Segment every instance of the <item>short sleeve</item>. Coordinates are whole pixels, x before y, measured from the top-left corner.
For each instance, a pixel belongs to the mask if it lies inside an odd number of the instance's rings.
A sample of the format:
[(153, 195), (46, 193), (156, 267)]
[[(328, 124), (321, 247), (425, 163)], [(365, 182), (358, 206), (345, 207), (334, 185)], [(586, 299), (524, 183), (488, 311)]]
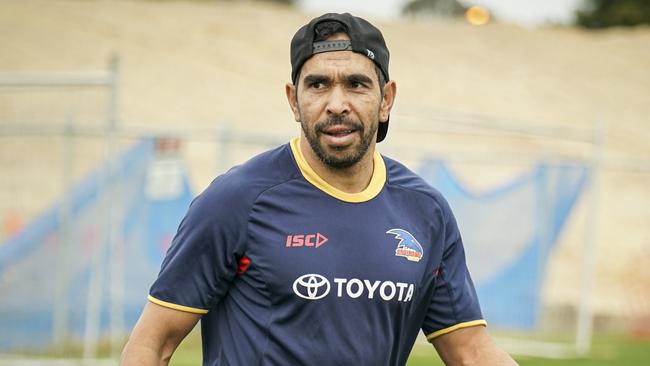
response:
[(447, 203), (443, 201), (441, 205), (444, 224), (444, 249), (441, 263), (435, 274), (436, 278), (434, 292), (429, 304), (422, 328), (429, 341), (439, 336), (453, 331), (460, 328), (481, 325), (485, 326), (487, 322), (483, 319), (474, 285), (467, 267), (462, 239), (452, 212)]
[(158, 277), (151, 287), (148, 299), (153, 303), (178, 310), (201, 314), (206, 313), (224, 297), (236, 274), (238, 261), (244, 254), (248, 210), (241, 200), (234, 199), (234, 194), (217, 180), (192, 202), (186, 215), (180, 223), (178, 230), (164, 259)]

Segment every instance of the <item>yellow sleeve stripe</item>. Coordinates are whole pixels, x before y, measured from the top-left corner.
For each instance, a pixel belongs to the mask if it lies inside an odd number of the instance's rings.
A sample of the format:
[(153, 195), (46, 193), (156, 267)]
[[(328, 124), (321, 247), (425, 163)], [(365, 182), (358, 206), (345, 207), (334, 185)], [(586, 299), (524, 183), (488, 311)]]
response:
[(482, 320), (476, 320), (467, 322), (459, 323), (447, 328), (442, 329), (427, 335), (427, 340), (430, 342), (437, 337), (454, 331), (463, 328), (477, 326), (481, 325), (482, 326), (487, 326), (487, 321), (480, 319)]
[(150, 295), (148, 295), (148, 300), (151, 302), (161, 306), (173, 309), (191, 313), (200, 314), (207, 314), (209, 310), (200, 309), (181, 305), (175, 304), (157, 299)]

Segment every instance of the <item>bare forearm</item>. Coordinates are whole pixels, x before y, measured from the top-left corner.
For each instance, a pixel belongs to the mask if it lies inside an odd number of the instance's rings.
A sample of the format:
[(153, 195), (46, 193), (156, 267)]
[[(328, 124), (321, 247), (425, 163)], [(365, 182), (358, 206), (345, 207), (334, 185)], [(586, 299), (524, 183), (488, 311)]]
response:
[(161, 349), (159, 349), (149, 346), (129, 341), (126, 345), (123, 351), (120, 366), (167, 366), (171, 357), (172, 352), (165, 352)]
[(493, 366), (508, 366), (517, 365), (517, 363), (513, 360), (509, 354), (495, 346), (489, 348), (480, 350), (473, 359), (469, 360), (465, 360), (457, 365), (470, 365)]
[(482, 326), (461, 329), (435, 339), (433, 343), (441, 358), (446, 365), (455, 366), (477, 365), (484, 366), (509, 366), (518, 364), (508, 354), (497, 346)]
[(505, 352), (498, 348), (495, 347), (487, 349), (478, 349), (461, 354), (447, 354), (444, 352), (438, 352), (446, 365), (453, 366), (470, 366), (474, 365), (487, 366), (506, 366), (517, 365), (517, 363)]
[(187, 313), (162, 307), (152, 303), (147, 303), (122, 353), (121, 366), (167, 366), (173, 353), (183, 339), (201, 318), (198, 314)]

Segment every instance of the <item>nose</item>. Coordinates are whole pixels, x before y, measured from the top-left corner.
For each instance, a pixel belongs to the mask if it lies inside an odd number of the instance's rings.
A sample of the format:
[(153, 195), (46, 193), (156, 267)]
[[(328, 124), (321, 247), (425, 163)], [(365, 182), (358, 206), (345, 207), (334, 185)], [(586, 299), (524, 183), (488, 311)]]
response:
[(327, 105), (326, 111), (328, 115), (343, 115), (348, 114), (349, 110), (349, 106), (348, 97), (346, 92), (343, 87), (339, 85), (335, 85), (332, 89), (328, 96)]

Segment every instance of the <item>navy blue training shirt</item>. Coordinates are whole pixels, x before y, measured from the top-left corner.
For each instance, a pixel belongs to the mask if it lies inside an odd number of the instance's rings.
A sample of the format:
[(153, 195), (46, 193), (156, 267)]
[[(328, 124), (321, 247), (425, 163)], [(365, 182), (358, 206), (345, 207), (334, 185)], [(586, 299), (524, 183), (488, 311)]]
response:
[(311, 169), (301, 153), (298, 138), (288, 144), (262, 154), (216, 178), (208, 188), (194, 200), (180, 226), (149, 295), (150, 302), (174, 309), (202, 314), (203, 365), (405, 365), (420, 328), (430, 340), (459, 328), (485, 324), (466, 264), (462, 241), (450, 207), (440, 194), (403, 165), (375, 153), (373, 175), (369, 186), (361, 193), (345, 193), (328, 184)]

